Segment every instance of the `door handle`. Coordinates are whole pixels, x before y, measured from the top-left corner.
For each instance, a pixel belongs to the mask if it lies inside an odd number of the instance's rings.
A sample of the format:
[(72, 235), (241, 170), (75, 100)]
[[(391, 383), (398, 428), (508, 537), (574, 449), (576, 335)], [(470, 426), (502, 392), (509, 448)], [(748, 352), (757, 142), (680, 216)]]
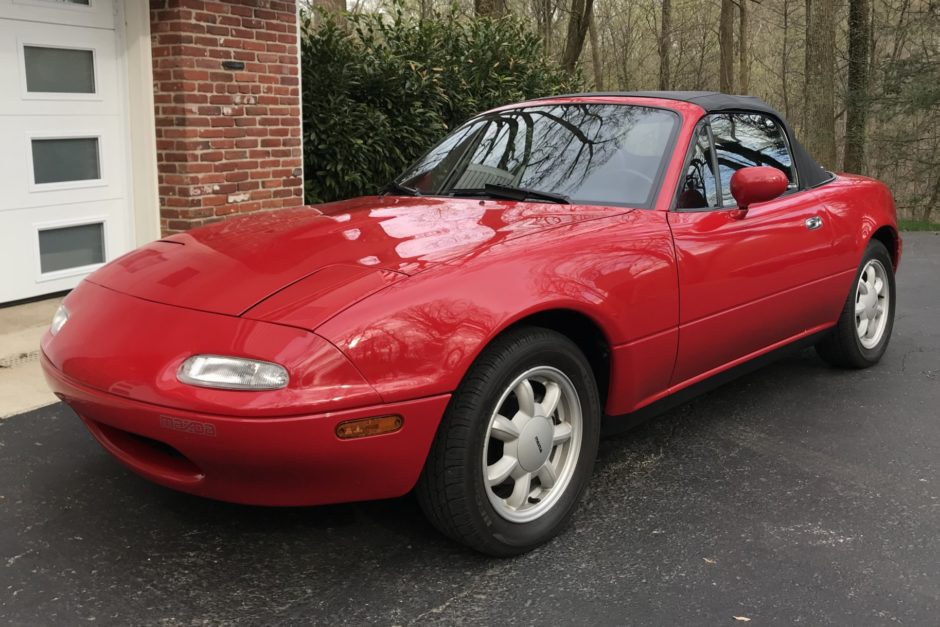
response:
[(823, 221), (821, 217), (817, 216), (813, 216), (805, 220), (805, 225), (808, 230), (814, 230), (818, 229), (823, 226)]

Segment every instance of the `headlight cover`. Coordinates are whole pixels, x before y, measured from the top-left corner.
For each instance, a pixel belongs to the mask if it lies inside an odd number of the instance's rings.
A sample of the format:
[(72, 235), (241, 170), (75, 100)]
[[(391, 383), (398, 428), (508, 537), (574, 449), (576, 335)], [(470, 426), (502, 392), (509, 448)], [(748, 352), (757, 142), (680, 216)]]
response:
[(255, 391), (280, 389), (288, 385), (289, 375), (284, 367), (274, 363), (244, 358), (213, 355), (195, 355), (183, 362), (177, 373), (177, 379), (183, 383), (196, 386), (221, 389)]
[(57, 309), (53, 317), (50, 327), (51, 335), (55, 336), (67, 322), (69, 317), (69, 313), (67, 309), (64, 305), (60, 305)]

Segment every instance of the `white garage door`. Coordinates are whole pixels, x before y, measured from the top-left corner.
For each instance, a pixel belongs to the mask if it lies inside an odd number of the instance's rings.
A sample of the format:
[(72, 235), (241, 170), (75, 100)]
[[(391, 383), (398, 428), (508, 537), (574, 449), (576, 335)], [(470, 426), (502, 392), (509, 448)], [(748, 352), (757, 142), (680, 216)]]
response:
[(113, 0), (0, 0), (0, 213), (0, 303), (71, 289), (92, 270), (130, 248), (131, 214), (128, 193), (128, 160), (125, 73)]

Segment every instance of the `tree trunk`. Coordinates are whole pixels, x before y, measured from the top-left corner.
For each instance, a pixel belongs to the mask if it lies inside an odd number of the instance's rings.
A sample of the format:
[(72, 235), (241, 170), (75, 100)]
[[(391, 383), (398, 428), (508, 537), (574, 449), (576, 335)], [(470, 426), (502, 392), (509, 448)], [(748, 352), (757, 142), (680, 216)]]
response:
[(734, 63), (733, 36), (733, 18), (734, 12), (732, 0), (721, 0), (719, 31), (720, 65), (720, 91), (731, 94), (734, 90), (733, 67)]
[(790, 107), (790, 103), (788, 91), (789, 66), (788, 61), (789, 47), (788, 43), (789, 31), (789, 0), (783, 0), (783, 18), (781, 64), (781, 79), (782, 99), (784, 106), (784, 114), (787, 120), (793, 123)]
[(573, 74), (582, 52), (592, 16), (594, 0), (572, 0), (570, 17), (568, 23), (565, 48), (562, 55), (561, 66), (568, 74)]
[(870, 26), (869, 19), (869, 0), (849, 0), (848, 73), (846, 103), (846, 132), (843, 168), (846, 172), (860, 173), (864, 169), (867, 117), (868, 113), (869, 65)]
[(930, 223), (932, 219), (932, 213), (935, 206), (940, 203), (940, 176), (939, 174), (935, 180), (931, 197), (923, 208), (922, 215), (923, 221)]
[(604, 87), (603, 64), (601, 54), (599, 47), (599, 39), (596, 26), (596, 16), (592, 14), (589, 27), (589, 31), (594, 79), (594, 89), (597, 91), (603, 91)]
[(474, 0), (474, 8), (476, 15), (490, 17), (502, 17), (508, 13), (508, 8), (506, 0)]
[(670, 66), (671, 44), (671, 0), (662, 0), (661, 27), (659, 45), (660, 64), (659, 77), (659, 90), (670, 90)]
[(806, 0), (805, 108), (803, 137), (808, 152), (828, 170), (836, 169), (834, 93), (835, 77), (835, 15), (836, 9), (834, 0)]
[(616, 83), (618, 88), (629, 91), (632, 87), (634, 74), (637, 64), (633, 62), (634, 38), (633, 34), (635, 14), (635, 7), (632, 3), (627, 5), (622, 19), (615, 22), (609, 20), (604, 22), (611, 41), (616, 42), (612, 52), (616, 57), (617, 79)]
[(748, 2), (751, 0), (739, 0), (739, 74), (738, 89), (740, 93), (747, 94), (749, 89), (748, 24)]
[(706, 90), (712, 86), (706, 84), (706, 73), (705, 69), (706, 63), (706, 57), (709, 49), (711, 34), (708, 30), (703, 28), (700, 33), (699, 47), (695, 87), (696, 90)]
[(534, 0), (534, 3), (539, 33), (542, 39), (543, 47), (543, 51), (546, 58), (551, 57), (552, 48), (553, 24), (554, 9), (552, 4), (552, 0)]

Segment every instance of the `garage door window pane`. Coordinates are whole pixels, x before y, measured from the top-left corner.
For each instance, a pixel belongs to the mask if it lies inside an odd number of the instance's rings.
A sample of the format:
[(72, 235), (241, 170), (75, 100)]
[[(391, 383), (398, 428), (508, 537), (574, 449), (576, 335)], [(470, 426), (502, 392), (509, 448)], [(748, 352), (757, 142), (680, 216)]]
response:
[(98, 138), (68, 138), (66, 139), (32, 139), (33, 176), (35, 184), (43, 184), (100, 179)]
[(27, 91), (35, 93), (67, 93), (90, 94), (95, 93), (94, 53), (89, 50), (69, 49), (33, 46), (25, 46), (24, 51)]
[(104, 262), (104, 246), (103, 223), (81, 225), (39, 231), (40, 260), (42, 273), (47, 273)]

